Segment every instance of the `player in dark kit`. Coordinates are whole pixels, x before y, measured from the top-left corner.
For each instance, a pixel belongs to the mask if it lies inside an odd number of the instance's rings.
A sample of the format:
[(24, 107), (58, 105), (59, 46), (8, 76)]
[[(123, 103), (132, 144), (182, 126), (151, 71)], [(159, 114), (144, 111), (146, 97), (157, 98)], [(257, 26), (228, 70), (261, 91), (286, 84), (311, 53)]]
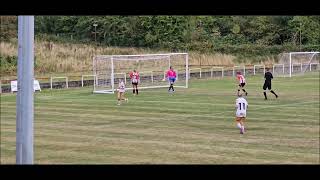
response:
[(266, 69), (267, 71), (264, 76), (265, 80), (263, 87), (264, 93), (263, 91), (264, 95), (266, 101), (267, 100), (266, 89), (268, 88), (269, 91), (274, 94), (277, 99), (278, 97), (278, 96), (271, 88), (271, 82), (273, 78), (273, 76), (271, 72), (269, 72), (269, 68)]

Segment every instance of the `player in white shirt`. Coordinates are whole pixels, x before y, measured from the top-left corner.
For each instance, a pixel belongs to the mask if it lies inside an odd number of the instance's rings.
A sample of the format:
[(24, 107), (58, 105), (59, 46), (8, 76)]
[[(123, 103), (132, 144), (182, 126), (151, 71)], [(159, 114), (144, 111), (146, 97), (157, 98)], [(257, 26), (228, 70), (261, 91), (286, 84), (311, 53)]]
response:
[(245, 130), (244, 122), (246, 118), (246, 112), (248, 107), (248, 103), (246, 99), (243, 97), (242, 93), (238, 92), (238, 99), (237, 97), (235, 106), (236, 110), (236, 120), (237, 126), (240, 130), (240, 134), (244, 134)]
[(117, 91), (118, 89), (117, 97), (118, 101), (118, 105), (120, 105), (122, 100), (126, 100), (124, 101), (128, 102), (128, 98), (126, 98), (124, 97), (125, 89), (125, 84), (123, 80), (122, 79), (119, 81), (119, 85)]

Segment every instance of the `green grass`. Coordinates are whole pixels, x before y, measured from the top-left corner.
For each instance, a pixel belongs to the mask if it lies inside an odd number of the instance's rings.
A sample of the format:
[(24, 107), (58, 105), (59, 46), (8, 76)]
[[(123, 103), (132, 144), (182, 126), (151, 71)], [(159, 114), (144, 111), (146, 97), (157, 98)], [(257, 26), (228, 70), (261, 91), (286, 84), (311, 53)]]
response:
[[(177, 89), (173, 95), (167, 93), (167, 89), (141, 90), (139, 96), (133, 97), (130, 91), (126, 94), (129, 99), (128, 103), (117, 107), (115, 95), (105, 94), (92, 94), (92, 88), (79, 88), (59, 90), (45, 90), (35, 94), (34, 145), (34, 163), (39, 164), (73, 163), (88, 164), (194, 164), (294, 164), (298, 163), (313, 164), (319, 164), (319, 72), (303, 76), (288, 78), (275, 78), (273, 82), (273, 89), (279, 94), (280, 98), (276, 100), (272, 94), (268, 93), (269, 101), (263, 101), (262, 87), (263, 79), (259, 77), (247, 77), (247, 86), (249, 107), (246, 124), (248, 130), (246, 134), (240, 135), (234, 120), (234, 106), (236, 90), (235, 80), (231, 78), (225, 78), (221, 80), (191, 80), (189, 89)], [(1, 94), (1, 164), (8, 164), (15, 163), (15, 146), (16, 96), (12, 94)]]

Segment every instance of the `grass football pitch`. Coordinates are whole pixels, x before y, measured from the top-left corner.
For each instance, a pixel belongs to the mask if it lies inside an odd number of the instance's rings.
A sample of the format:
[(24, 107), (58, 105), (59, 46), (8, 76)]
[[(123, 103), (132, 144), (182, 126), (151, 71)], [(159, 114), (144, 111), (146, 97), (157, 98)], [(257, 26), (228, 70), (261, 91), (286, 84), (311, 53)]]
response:
[[(310, 74), (289, 78), (274, 78), (272, 86), (280, 98), (276, 99), (273, 94), (268, 93), (269, 100), (264, 101), (262, 87), (264, 79), (260, 76), (248, 76), (246, 89), (249, 93), (247, 99), (249, 104), (246, 123), (247, 130), (246, 134), (241, 135), (236, 127), (235, 116), (236, 83), (235, 78), (190, 80), (189, 89), (176, 88), (175, 94), (168, 93), (166, 89), (140, 90), (139, 95), (134, 97), (130, 89), (127, 93), (130, 102), (117, 106), (115, 94), (92, 94), (92, 88), (79, 88), (55, 90), (44, 90), (35, 94), (34, 139), (34, 164), (41, 164), (298, 164), (319, 164), (319, 72)], [(1, 94), (1, 164), (15, 164), (16, 98), (15, 94)]]

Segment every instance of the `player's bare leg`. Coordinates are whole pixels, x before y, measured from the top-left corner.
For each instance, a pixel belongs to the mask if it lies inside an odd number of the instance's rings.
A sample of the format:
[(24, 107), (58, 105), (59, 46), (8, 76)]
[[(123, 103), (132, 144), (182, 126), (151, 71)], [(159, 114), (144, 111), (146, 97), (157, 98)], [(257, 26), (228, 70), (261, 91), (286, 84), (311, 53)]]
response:
[(240, 121), (242, 134), (245, 132), (245, 128), (244, 124), (243, 119)]
[(240, 130), (242, 127), (240, 122), (237, 122), (237, 126)]
[(125, 98), (124, 93), (121, 93), (121, 100), (127, 102), (128, 102), (128, 98)]
[(118, 91), (117, 96), (118, 104), (116, 105), (121, 105), (121, 93), (119, 92)]
[(236, 120), (237, 126), (240, 130), (240, 134), (243, 134), (242, 121), (240, 117), (236, 117)]

